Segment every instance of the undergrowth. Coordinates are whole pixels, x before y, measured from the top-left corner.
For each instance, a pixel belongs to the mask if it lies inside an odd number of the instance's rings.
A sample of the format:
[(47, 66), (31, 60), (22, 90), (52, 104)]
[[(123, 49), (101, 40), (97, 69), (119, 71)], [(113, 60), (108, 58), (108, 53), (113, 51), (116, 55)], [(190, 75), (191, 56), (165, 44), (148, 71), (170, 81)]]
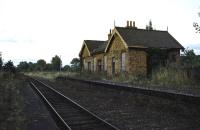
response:
[(0, 72), (0, 129), (3, 130), (23, 130), (24, 122), (25, 122), (25, 118), (22, 114), (23, 106), (24, 108), (23, 99), (21, 95), (20, 96), (20, 91), (24, 85), (24, 81), (23, 83), (21, 79), (19, 79), (17, 75), (10, 73)]

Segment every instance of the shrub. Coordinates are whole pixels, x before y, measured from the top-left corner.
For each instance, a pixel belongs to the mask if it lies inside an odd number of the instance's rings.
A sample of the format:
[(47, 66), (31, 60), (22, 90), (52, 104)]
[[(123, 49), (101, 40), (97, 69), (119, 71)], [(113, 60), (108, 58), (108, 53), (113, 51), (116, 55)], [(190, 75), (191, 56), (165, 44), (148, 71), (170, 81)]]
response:
[(168, 67), (162, 67), (153, 72), (151, 82), (151, 84), (162, 85), (166, 86), (167, 85), (171, 85), (180, 86), (187, 85), (191, 83), (187, 75), (187, 71), (184, 69)]

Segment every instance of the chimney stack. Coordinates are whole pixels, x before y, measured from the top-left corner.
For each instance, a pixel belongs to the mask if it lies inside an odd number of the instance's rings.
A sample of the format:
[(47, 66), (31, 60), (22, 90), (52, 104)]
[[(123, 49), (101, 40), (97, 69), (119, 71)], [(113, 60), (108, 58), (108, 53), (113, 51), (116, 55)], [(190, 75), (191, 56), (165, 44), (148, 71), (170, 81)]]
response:
[(129, 27), (129, 21), (127, 21), (127, 27)]
[(133, 28), (135, 28), (135, 21), (133, 21)]
[(132, 21), (130, 21), (130, 27), (132, 27)]

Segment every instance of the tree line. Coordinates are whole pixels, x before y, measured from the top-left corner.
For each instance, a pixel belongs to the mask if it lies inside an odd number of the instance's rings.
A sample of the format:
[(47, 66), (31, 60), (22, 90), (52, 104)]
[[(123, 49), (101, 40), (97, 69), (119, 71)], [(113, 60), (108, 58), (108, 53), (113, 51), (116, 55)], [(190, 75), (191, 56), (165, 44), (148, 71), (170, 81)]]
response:
[(73, 58), (71, 62), (69, 63), (72, 65), (68, 65), (62, 66), (62, 61), (60, 57), (56, 55), (53, 57), (52, 58), (50, 63), (48, 63), (43, 59), (39, 59), (36, 63), (24, 61), (22, 61), (16, 66), (15, 67), (12, 61), (9, 61), (5, 63), (4, 64), (2, 59), (0, 56), (0, 71), (11, 72), (15, 73), (16, 71), (23, 72), (40, 71), (79, 71), (80, 69), (80, 62), (79, 58)]

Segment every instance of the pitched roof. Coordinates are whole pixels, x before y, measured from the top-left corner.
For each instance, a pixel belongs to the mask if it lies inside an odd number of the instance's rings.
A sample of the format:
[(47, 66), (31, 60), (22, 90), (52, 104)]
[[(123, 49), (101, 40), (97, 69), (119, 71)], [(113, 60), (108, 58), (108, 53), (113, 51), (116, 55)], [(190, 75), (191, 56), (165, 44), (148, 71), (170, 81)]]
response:
[(94, 54), (104, 52), (107, 44), (107, 41), (103, 41), (93, 40), (84, 40), (84, 41), (88, 48), (91, 54)]
[(153, 48), (163, 48), (172, 49), (170, 48), (182, 49), (184, 48), (179, 42), (166, 31), (148, 30), (132, 28), (122, 27), (116, 27), (116, 29), (120, 35), (126, 43), (128, 47), (136, 47)]

